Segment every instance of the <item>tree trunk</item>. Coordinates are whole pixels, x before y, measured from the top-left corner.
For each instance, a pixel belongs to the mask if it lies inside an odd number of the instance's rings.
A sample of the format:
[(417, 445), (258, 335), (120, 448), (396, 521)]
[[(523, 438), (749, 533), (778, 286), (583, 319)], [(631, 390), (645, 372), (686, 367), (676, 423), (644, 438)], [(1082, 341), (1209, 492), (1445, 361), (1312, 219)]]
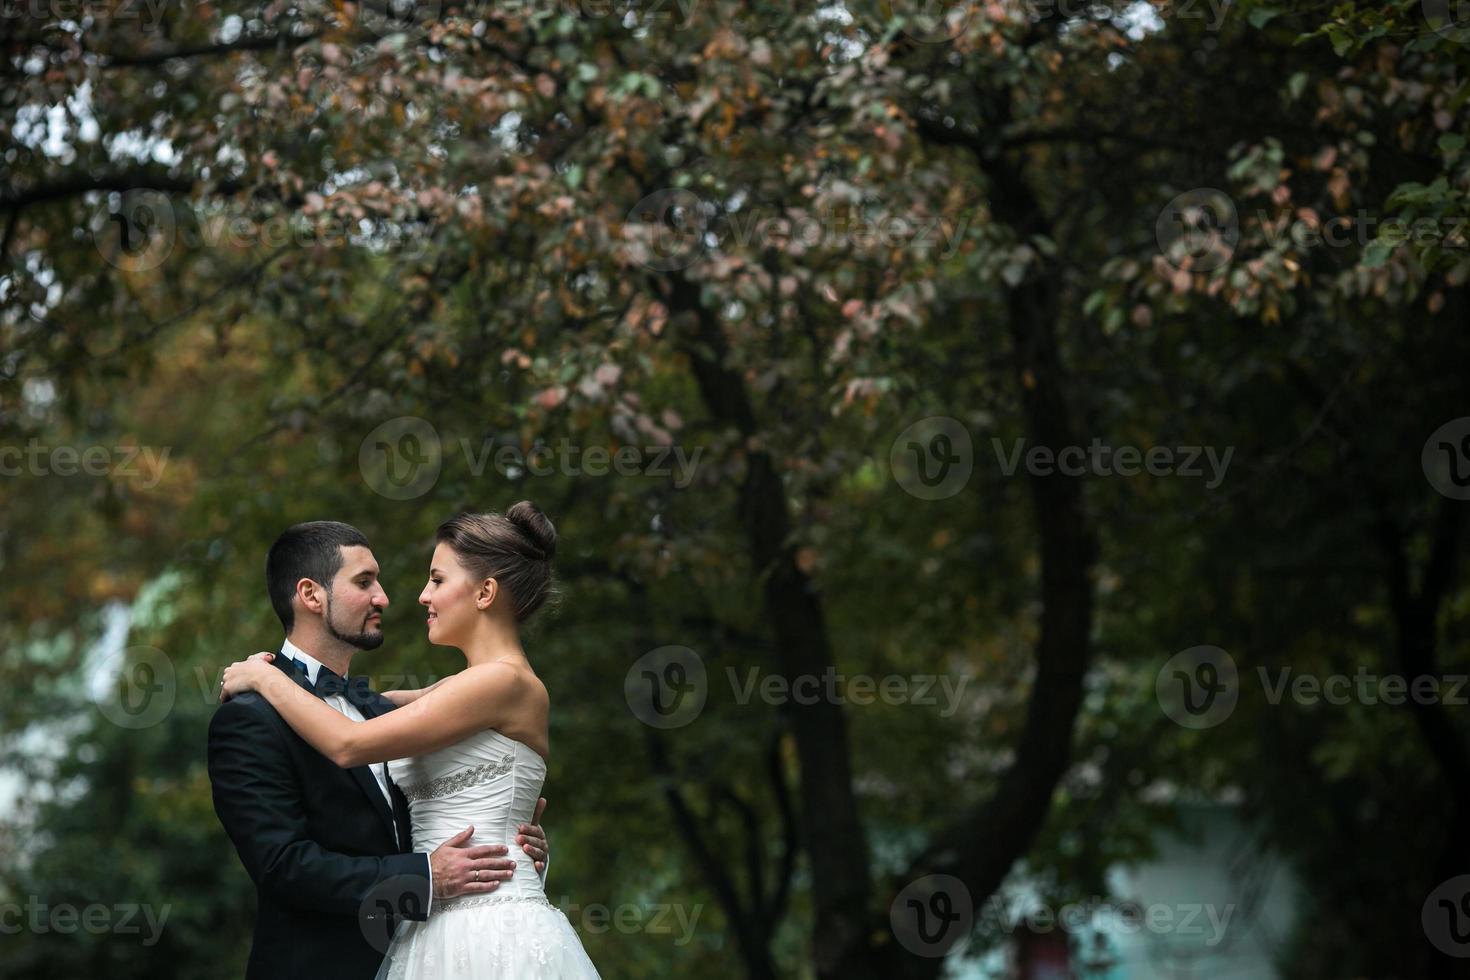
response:
[[(814, 913), (813, 953), (818, 977), (853, 976), (843, 957), (862, 944), (869, 916), (868, 853), (852, 782), (849, 744), (842, 706), (817, 697), (809, 704), (790, 703), (787, 708), (800, 768), (799, 791), (803, 838), (811, 864)], [(805, 675), (819, 679), (834, 667), (822, 606), (810, 579), (797, 565), (789, 539), (791, 524), (781, 478), (768, 451), (747, 448), (747, 471), (739, 490), (739, 515), (776, 642), (777, 669), (789, 685)], [(671, 313), (689, 322), (681, 325), (681, 345), (691, 363), (703, 399), (713, 418), (748, 437), (757, 435), (757, 422), (743, 378), (728, 365), (728, 345), (713, 315), (701, 306), (698, 286), (681, 276), (672, 276)]]

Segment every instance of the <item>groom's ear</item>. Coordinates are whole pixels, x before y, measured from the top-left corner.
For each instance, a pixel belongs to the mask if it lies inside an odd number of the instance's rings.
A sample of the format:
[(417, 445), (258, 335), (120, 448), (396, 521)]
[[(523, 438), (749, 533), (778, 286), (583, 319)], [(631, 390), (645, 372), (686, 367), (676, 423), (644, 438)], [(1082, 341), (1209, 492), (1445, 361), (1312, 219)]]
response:
[(320, 584), (309, 578), (301, 578), (296, 585), (296, 598), (305, 609), (317, 615), (323, 615), (325, 607), (326, 595), (324, 588)]

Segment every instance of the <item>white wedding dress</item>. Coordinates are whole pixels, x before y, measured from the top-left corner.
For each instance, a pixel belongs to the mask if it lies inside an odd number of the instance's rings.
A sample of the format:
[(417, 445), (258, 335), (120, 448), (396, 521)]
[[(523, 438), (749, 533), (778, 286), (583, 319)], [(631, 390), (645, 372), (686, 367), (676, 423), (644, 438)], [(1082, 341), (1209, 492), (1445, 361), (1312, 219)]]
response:
[(517, 864), (513, 877), (488, 894), (431, 900), (428, 920), (401, 922), (376, 980), (598, 980), (598, 975), (565, 914), (548, 900), (531, 858), (514, 842), (520, 824), (531, 822), (546, 773), (545, 761), (528, 746), (489, 729), (431, 754), (389, 762), (390, 775), (409, 800), (415, 851), (428, 853), (471, 824), (475, 827), (471, 845), (505, 844)]

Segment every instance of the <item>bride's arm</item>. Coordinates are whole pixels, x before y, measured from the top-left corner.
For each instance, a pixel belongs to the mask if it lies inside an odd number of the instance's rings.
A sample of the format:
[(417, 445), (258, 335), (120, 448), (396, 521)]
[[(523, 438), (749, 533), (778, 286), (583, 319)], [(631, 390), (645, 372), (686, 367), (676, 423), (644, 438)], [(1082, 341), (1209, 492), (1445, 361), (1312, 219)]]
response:
[(315, 749), (344, 768), (416, 756), (453, 744), (472, 734), (495, 726), (525, 685), (519, 674), (509, 667), (492, 664), (471, 667), (442, 681), (406, 706), (360, 723), (346, 718), (276, 668), (258, 659), (234, 663), (225, 670), (222, 700), (252, 689), (266, 698), (288, 724)]
[(441, 678), (426, 688), (418, 689), (392, 690), (381, 692), (380, 696), (399, 707), (409, 704), (441, 685), (448, 678)]

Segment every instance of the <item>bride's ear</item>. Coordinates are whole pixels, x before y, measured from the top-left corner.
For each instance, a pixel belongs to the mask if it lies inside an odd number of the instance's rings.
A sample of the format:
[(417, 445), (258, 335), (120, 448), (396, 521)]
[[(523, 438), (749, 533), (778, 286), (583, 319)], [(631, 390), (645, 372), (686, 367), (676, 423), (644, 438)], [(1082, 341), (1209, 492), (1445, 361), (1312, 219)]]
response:
[(494, 577), (483, 580), (477, 592), (476, 599), (477, 609), (484, 611), (492, 605), (498, 593), (498, 582)]

